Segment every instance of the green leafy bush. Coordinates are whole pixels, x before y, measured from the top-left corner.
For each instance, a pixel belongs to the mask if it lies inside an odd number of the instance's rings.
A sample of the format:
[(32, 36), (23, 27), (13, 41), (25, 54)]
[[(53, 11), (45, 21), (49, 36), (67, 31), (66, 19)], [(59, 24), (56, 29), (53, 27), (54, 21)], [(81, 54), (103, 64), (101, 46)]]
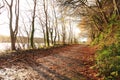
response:
[(113, 45), (102, 47), (104, 48), (96, 53), (98, 53), (96, 59), (97, 63), (96, 67), (98, 68), (100, 75), (104, 76), (104, 79), (107, 80), (116, 80), (120, 79), (120, 45), (119, 47), (117, 43), (117, 45), (115, 44), (111, 44)]

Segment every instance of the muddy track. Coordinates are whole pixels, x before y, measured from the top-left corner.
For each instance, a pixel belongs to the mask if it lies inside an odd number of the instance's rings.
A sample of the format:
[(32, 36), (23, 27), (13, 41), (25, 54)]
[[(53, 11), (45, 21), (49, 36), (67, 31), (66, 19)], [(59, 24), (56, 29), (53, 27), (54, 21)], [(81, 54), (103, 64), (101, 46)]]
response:
[[(45, 50), (29, 51), (21, 55), (23, 56), (21, 58), (20, 55), (16, 57), (14, 56), (12, 57), (8, 60), (4, 61), (4, 57), (1, 61), (2, 61), (0, 67), (1, 68), (0, 73), (0, 78), (3, 80), (8, 80), (6, 79), (13, 80), (99, 80), (97, 79), (101, 80), (100, 78), (96, 76), (97, 72), (96, 70), (91, 69), (91, 65), (92, 67), (94, 64), (94, 49), (90, 48), (89, 46), (83, 45), (70, 45), (72, 46), (68, 46), (57, 48), (56, 48)], [(2, 72), (3, 70), (4, 72), (4, 73)], [(17, 74), (19, 75), (16, 75)], [(14, 76), (15, 75), (17, 76)], [(5, 78), (6, 77), (8, 78)]]

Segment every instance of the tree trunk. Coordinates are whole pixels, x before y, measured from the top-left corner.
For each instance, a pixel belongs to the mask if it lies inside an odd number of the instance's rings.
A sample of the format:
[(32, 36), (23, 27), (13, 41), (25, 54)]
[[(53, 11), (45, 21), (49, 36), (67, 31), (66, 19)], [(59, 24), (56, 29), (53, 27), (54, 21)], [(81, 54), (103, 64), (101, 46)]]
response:
[[(63, 40), (62, 43), (65, 44), (66, 34), (65, 30), (65, 26), (63, 26), (62, 27), (62, 32), (63, 30), (62, 35)], [(62, 24), (64, 25), (64, 23)]]
[(52, 46), (53, 44), (53, 30), (54, 29), (50, 30), (51, 42)]
[(18, 34), (18, 30), (19, 16), (19, 0), (16, 0), (15, 7), (15, 20), (16, 18), (15, 23), (15, 29), (13, 31), (13, 0), (11, 0), (11, 1), (10, 5), (7, 1), (8, 0), (5, 0), (6, 3), (9, 8), (9, 18), (10, 16), (9, 21), (9, 26), (10, 32), (11, 46), (11, 50), (16, 50), (16, 45), (15, 47), (17, 32)]
[(31, 48), (34, 48), (34, 24), (32, 24), (32, 28), (30, 40)]
[(37, 0), (34, 0), (34, 6), (32, 19), (32, 29), (31, 33), (30, 42), (31, 48), (35, 48), (34, 42), (34, 38), (35, 26), (35, 20), (36, 8)]
[(9, 6), (10, 15), (9, 24), (10, 32), (11, 44), (11, 50), (16, 50), (15, 44), (16, 40), (15, 41), (16, 38), (13, 31), (12, 27), (14, 26), (12, 25), (13, 19), (13, 14), (12, 10), (13, 4), (13, 0), (11, 0), (11, 4), (7, 6)]
[(44, 4), (43, 2), (45, 16), (45, 21), (46, 33), (46, 46), (49, 47), (50, 46), (49, 37), (49, 32), (48, 28), (49, 30), (48, 25), (48, 20), (47, 7), (48, 6), (45, 1), (46, 0), (43, 0)]
[(13, 35), (11, 35), (11, 46), (12, 50), (16, 50), (16, 46), (15, 45), (16, 41), (16, 37)]
[(119, 9), (118, 8), (116, 0), (113, 0), (114, 10), (115, 12), (116, 10), (116, 12), (119, 16), (120, 17)]

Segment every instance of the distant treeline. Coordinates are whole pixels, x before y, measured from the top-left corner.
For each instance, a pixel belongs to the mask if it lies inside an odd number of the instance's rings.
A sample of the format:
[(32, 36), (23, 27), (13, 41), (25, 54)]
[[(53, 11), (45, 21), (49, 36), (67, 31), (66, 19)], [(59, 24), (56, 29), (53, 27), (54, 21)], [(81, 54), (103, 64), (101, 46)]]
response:
[[(0, 43), (8, 43), (6, 42), (10, 43), (11, 41), (9, 36), (4, 36), (0, 35)], [(28, 37), (24, 37), (18, 36), (17, 38), (17, 42), (23, 43), (27, 43), (29, 41)], [(43, 38), (34, 38), (34, 42), (37, 43), (43, 43), (44, 42)]]

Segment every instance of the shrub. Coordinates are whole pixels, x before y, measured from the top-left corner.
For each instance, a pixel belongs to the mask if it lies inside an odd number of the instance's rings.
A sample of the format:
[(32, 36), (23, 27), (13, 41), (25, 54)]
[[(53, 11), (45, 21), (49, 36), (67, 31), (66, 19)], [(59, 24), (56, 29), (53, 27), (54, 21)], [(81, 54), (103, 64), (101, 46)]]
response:
[(97, 54), (96, 60), (97, 64), (96, 67), (98, 68), (100, 75), (104, 76), (104, 79), (107, 80), (116, 80), (120, 79), (120, 46), (117, 45), (119, 44), (111, 44), (113, 45), (103, 47), (102, 50), (98, 51)]

